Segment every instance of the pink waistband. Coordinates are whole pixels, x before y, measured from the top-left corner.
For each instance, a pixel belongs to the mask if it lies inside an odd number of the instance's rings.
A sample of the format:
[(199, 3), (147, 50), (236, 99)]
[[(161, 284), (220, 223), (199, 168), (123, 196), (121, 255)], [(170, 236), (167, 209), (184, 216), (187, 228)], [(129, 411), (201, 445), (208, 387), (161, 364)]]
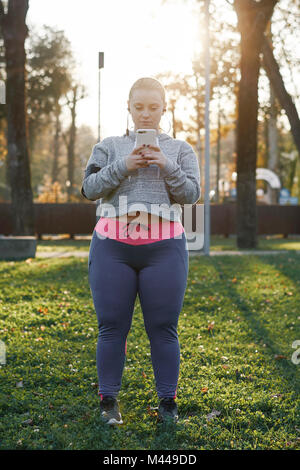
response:
[(125, 223), (113, 218), (101, 217), (95, 227), (96, 232), (97, 232), (103, 236), (109, 238), (132, 245), (139, 245), (153, 243), (165, 239), (170, 239), (184, 232), (184, 228), (181, 222), (167, 221), (161, 221), (147, 225), (136, 222)]

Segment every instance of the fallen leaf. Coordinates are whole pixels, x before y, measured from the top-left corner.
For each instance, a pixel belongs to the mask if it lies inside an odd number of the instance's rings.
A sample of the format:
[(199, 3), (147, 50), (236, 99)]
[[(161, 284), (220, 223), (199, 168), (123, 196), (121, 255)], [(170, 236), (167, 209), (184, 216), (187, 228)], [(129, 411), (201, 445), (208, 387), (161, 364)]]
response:
[(71, 379), (67, 377), (63, 377), (65, 381), (66, 380), (68, 382), (72, 382), (72, 380)]
[(212, 323), (211, 321), (208, 325), (208, 331), (213, 330), (215, 323), (213, 320)]
[(20, 381), (16, 383), (16, 387), (19, 388), (23, 387), (23, 381)]
[(279, 354), (275, 354), (274, 357), (275, 360), (286, 359), (286, 356)]
[(38, 312), (43, 314), (46, 315), (48, 314), (48, 308), (46, 307), (40, 307), (38, 310)]
[(152, 407), (148, 405), (147, 407), (147, 411), (150, 416), (156, 417), (158, 414), (158, 407)]
[(202, 393), (207, 393), (208, 391), (208, 387), (203, 387), (201, 390)]

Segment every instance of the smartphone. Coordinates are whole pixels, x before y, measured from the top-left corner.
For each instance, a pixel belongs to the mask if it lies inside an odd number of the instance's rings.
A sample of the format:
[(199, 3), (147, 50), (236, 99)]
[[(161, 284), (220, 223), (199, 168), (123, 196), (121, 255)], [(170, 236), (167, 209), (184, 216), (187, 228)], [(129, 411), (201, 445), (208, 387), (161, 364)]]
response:
[[(135, 148), (140, 146), (144, 144), (147, 145), (151, 145), (159, 147), (159, 143), (157, 135), (157, 131), (154, 129), (138, 129), (135, 131), (136, 137), (135, 144)], [(158, 167), (158, 165), (154, 164), (149, 164), (149, 167)]]
[(160, 146), (157, 144), (159, 144), (157, 135), (157, 131), (154, 129), (137, 129), (135, 133), (136, 133), (136, 136), (135, 147), (137, 147), (144, 144), (146, 145), (151, 144), (149, 145)]

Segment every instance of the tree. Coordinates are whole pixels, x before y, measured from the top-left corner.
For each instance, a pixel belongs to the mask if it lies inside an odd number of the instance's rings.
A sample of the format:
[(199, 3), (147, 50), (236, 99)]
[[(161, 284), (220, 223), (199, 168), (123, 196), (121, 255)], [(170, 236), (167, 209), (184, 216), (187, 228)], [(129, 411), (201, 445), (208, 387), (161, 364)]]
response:
[(29, 0), (9, 0), (8, 5), (7, 13), (5, 13), (3, 1), (0, 0), (0, 26), (4, 40), (6, 71), (7, 142), (8, 150), (8, 177), (11, 191), (13, 230), (13, 235), (34, 235), (34, 212), (29, 159), (28, 144), (28, 131), (26, 117), (25, 72), (25, 64), (26, 60), (25, 47), (25, 40), (28, 34), (28, 29), (25, 22), (27, 13), (29, 6)]
[(67, 133), (63, 133), (63, 137), (67, 148), (67, 156), (68, 184), (67, 188), (68, 196), (68, 202), (71, 202), (74, 189), (74, 182), (75, 160), (75, 154), (74, 154), (76, 138), (76, 110), (77, 102), (86, 96), (85, 86), (74, 83), (71, 90), (71, 97), (66, 96), (68, 106), (70, 110), (71, 116), (71, 122), (70, 127)]
[(58, 163), (60, 150), (59, 147), (61, 132), (61, 125), (60, 120), (62, 109), (61, 98), (71, 89), (72, 73), (75, 67), (75, 62), (72, 56), (71, 45), (70, 41), (66, 37), (64, 31), (56, 29), (45, 24), (42, 31), (37, 32), (33, 31), (30, 35), (27, 55), (28, 59), (27, 73), (28, 121), (30, 149), (32, 155), (36, 137), (41, 133), (46, 126), (54, 125), (52, 171), (52, 182), (57, 180), (61, 168)]
[(260, 64), (260, 54), (264, 40), (264, 32), (271, 17), (277, 0), (262, 0), (258, 2), (251, 0), (234, 0), (234, 6), (237, 14), (239, 31), (241, 38), (241, 55), (240, 64), (241, 78), (238, 93), (237, 151), (237, 244), (239, 248), (257, 248), (257, 243), (256, 184), (257, 139), (258, 91), (258, 80)]

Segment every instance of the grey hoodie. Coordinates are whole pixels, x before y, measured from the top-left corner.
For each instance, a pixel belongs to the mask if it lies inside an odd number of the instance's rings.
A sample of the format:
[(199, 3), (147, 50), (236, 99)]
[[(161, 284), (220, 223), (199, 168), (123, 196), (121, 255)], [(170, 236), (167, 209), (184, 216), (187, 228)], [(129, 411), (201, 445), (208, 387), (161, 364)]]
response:
[(139, 210), (154, 214), (173, 221), (181, 221), (182, 210), (181, 205), (188, 204), (194, 204), (200, 199), (200, 172), (197, 157), (193, 150), (192, 146), (183, 140), (175, 139), (164, 133), (158, 134), (158, 140), (161, 151), (167, 158), (167, 162), (163, 170), (154, 164), (146, 168), (130, 170), (126, 166), (125, 157), (131, 153), (135, 145), (135, 131), (129, 131), (129, 135), (107, 137), (94, 146), (86, 166), (81, 192), (84, 197), (93, 201), (101, 199), (99, 216), (108, 217), (120, 216), (132, 211)]

